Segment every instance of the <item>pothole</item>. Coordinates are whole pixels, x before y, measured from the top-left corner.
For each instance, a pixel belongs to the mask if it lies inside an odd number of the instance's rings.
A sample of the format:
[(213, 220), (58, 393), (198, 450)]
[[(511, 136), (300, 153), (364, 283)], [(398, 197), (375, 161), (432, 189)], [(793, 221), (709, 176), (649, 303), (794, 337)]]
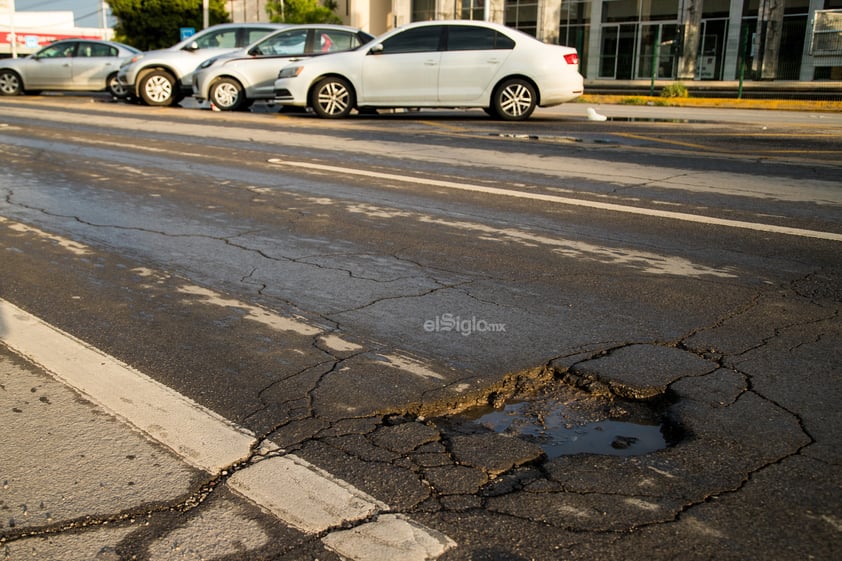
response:
[(643, 402), (594, 395), (561, 382), (556, 382), (532, 396), (514, 396), (504, 403), (475, 407), (451, 416), (433, 421), (449, 435), (464, 434), (496, 433), (509, 437), (516, 437), (540, 446), (548, 458), (579, 454), (590, 454), (624, 456), (638, 456), (664, 449), (677, 443), (682, 433), (680, 427), (667, 416), (665, 404), (651, 401)]

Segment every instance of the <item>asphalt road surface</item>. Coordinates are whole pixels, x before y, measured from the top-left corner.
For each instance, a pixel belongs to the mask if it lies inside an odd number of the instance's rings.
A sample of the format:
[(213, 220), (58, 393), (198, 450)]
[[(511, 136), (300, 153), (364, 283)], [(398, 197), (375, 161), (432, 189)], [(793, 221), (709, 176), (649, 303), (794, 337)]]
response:
[[(617, 106), (595, 107), (606, 120), (588, 120), (585, 104), (542, 110), (524, 124), (492, 121), (481, 111), (408, 111), (328, 121), (258, 105), (251, 113), (219, 113), (196, 107), (152, 108), (81, 95), (0, 98), (0, 367), (6, 454), (0, 455), (0, 553), (9, 558), (49, 558), (70, 542), (115, 532), (93, 550), (101, 559), (382, 559), (391, 537), (398, 543), (389, 558), (475, 561), (545, 559), (836, 559), (842, 549), (842, 491), (839, 478), (842, 383), (842, 114)], [(54, 393), (40, 399), (40, 430), (54, 435), (76, 407), (96, 406), (127, 423), (128, 431), (106, 439), (159, 449), (150, 469), (186, 483), (142, 497), (102, 490), (104, 504), (46, 517), (18, 487), (36, 440), (10, 436), (28, 409), (14, 400), (43, 386)], [(87, 435), (116, 430), (111, 422)], [(75, 471), (72, 456), (61, 469)]]

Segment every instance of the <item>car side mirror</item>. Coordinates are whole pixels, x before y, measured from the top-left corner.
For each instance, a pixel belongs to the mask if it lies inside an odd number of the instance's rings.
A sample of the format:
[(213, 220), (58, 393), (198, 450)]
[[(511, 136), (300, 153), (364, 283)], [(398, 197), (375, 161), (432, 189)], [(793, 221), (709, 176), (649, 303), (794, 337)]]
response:
[(192, 51), (200, 50), (199, 49), (198, 43), (196, 41), (192, 41), (191, 43), (185, 46), (185, 50)]
[(383, 43), (379, 43), (370, 48), (368, 54), (379, 54), (383, 53), (384, 49)]

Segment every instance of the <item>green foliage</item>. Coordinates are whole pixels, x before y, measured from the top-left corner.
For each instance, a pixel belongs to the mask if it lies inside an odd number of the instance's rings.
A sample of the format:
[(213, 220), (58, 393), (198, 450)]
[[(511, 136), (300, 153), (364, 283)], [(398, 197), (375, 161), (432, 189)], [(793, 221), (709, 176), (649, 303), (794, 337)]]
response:
[(640, 97), (632, 96), (630, 97), (623, 97), (618, 100), (618, 103), (622, 105), (637, 105), (660, 106), (665, 106), (669, 103), (665, 100), (649, 97)]
[(675, 82), (665, 87), (661, 91), (660, 96), (666, 98), (685, 98), (689, 97), (689, 93), (687, 87), (681, 82)]
[[(108, 0), (112, 13), (117, 20), (115, 31), (116, 39), (145, 51), (172, 46), (180, 40), (180, 27), (192, 27), (199, 31), (203, 26), (202, 0)], [(227, 0), (209, 0), (209, 24), (213, 25), (230, 21), (226, 8)]]
[(266, 8), (272, 22), (300, 24), (305, 23), (342, 23), (341, 18), (335, 14), (336, 4), (335, 0), (325, 0), (322, 4), (317, 0), (273, 0), (268, 2)]

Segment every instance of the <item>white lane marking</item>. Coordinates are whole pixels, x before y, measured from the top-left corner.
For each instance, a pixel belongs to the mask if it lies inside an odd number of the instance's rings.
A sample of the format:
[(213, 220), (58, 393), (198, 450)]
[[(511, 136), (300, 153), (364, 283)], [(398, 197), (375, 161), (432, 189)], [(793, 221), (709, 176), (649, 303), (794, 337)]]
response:
[(572, 198), (540, 193), (527, 192), (448, 181), (335, 166), (311, 163), (289, 161), (273, 158), (267, 162), (277, 165), (332, 172), (341, 175), (348, 174), (408, 183), (413, 183), (458, 190), (540, 201), (571, 206), (575, 206), (661, 218), (712, 225), (835, 241), (842, 241), (842, 234), (743, 221), (723, 219), (713, 217), (593, 201)]
[(294, 527), (306, 533), (317, 534), (348, 521), (363, 520), (388, 509), (387, 505), (348, 485), (328, 476), (319, 477), (317, 468), (293, 456), (281, 456), (258, 461), (248, 468), (237, 472), (229, 480), (231, 486), (260, 504)]
[(13, 221), (4, 217), (0, 217), (0, 224), (6, 225), (10, 230), (25, 234), (33, 234), (37, 237), (51, 241), (74, 254), (80, 256), (88, 255), (92, 252), (89, 247), (78, 242), (53, 234), (48, 233), (38, 228), (21, 223)]
[(177, 453), (192, 466), (213, 473), (249, 457), (255, 439), (253, 435), (127, 365), (45, 322), (0, 298), (0, 338), (10, 347), (50, 372), (63, 383), (76, 389), (111, 412)]
[(383, 515), (374, 523), (367, 523), (351, 529), (332, 533), (323, 539), (325, 545), (339, 554), (342, 558), (360, 561), (383, 561), (395, 559), (395, 554), (400, 554), (401, 559), (416, 561), (428, 561), (436, 558), (445, 550), (455, 547), (455, 542), (442, 535), (431, 535), (427, 529), (400, 515)]
[(181, 293), (200, 297), (203, 302), (221, 307), (237, 308), (245, 312), (245, 318), (265, 325), (275, 330), (292, 332), (306, 336), (314, 336), (319, 334), (323, 331), (297, 318), (284, 317), (263, 308), (225, 297), (218, 293), (202, 287), (191, 285), (187, 285), (177, 288)]
[(494, 241), (509, 241), (531, 247), (541, 245), (549, 248), (553, 253), (575, 259), (592, 259), (602, 263), (638, 268), (646, 273), (656, 275), (677, 275), (697, 278), (706, 275), (728, 278), (732, 278), (737, 276), (733, 268), (722, 268), (718, 269), (694, 263), (682, 257), (662, 255), (650, 252), (625, 249), (621, 251), (616, 248), (599, 246), (576, 240), (544, 236), (512, 228), (495, 228), (482, 224), (433, 218), (428, 216), (421, 216), (419, 221), (474, 232), (482, 239)]
[[(213, 475), (250, 457), (258, 442), (253, 434), (127, 365), (0, 298), (0, 341), (108, 411), (173, 451), (187, 463)], [(324, 545), (352, 561), (362, 561), (386, 559), (397, 561), (433, 560), (457, 544), (449, 537), (403, 517), (385, 514), (388, 506), (293, 454), (270, 456), (280, 448), (270, 442), (262, 442), (260, 451), (270, 453), (268, 458), (260, 457), (236, 472), (228, 481), (232, 488), (272, 513), (287, 524), (309, 533), (329, 532), (322, 538)], [(353, 531), (329, 531), (357, 522), (362, 524)]]

